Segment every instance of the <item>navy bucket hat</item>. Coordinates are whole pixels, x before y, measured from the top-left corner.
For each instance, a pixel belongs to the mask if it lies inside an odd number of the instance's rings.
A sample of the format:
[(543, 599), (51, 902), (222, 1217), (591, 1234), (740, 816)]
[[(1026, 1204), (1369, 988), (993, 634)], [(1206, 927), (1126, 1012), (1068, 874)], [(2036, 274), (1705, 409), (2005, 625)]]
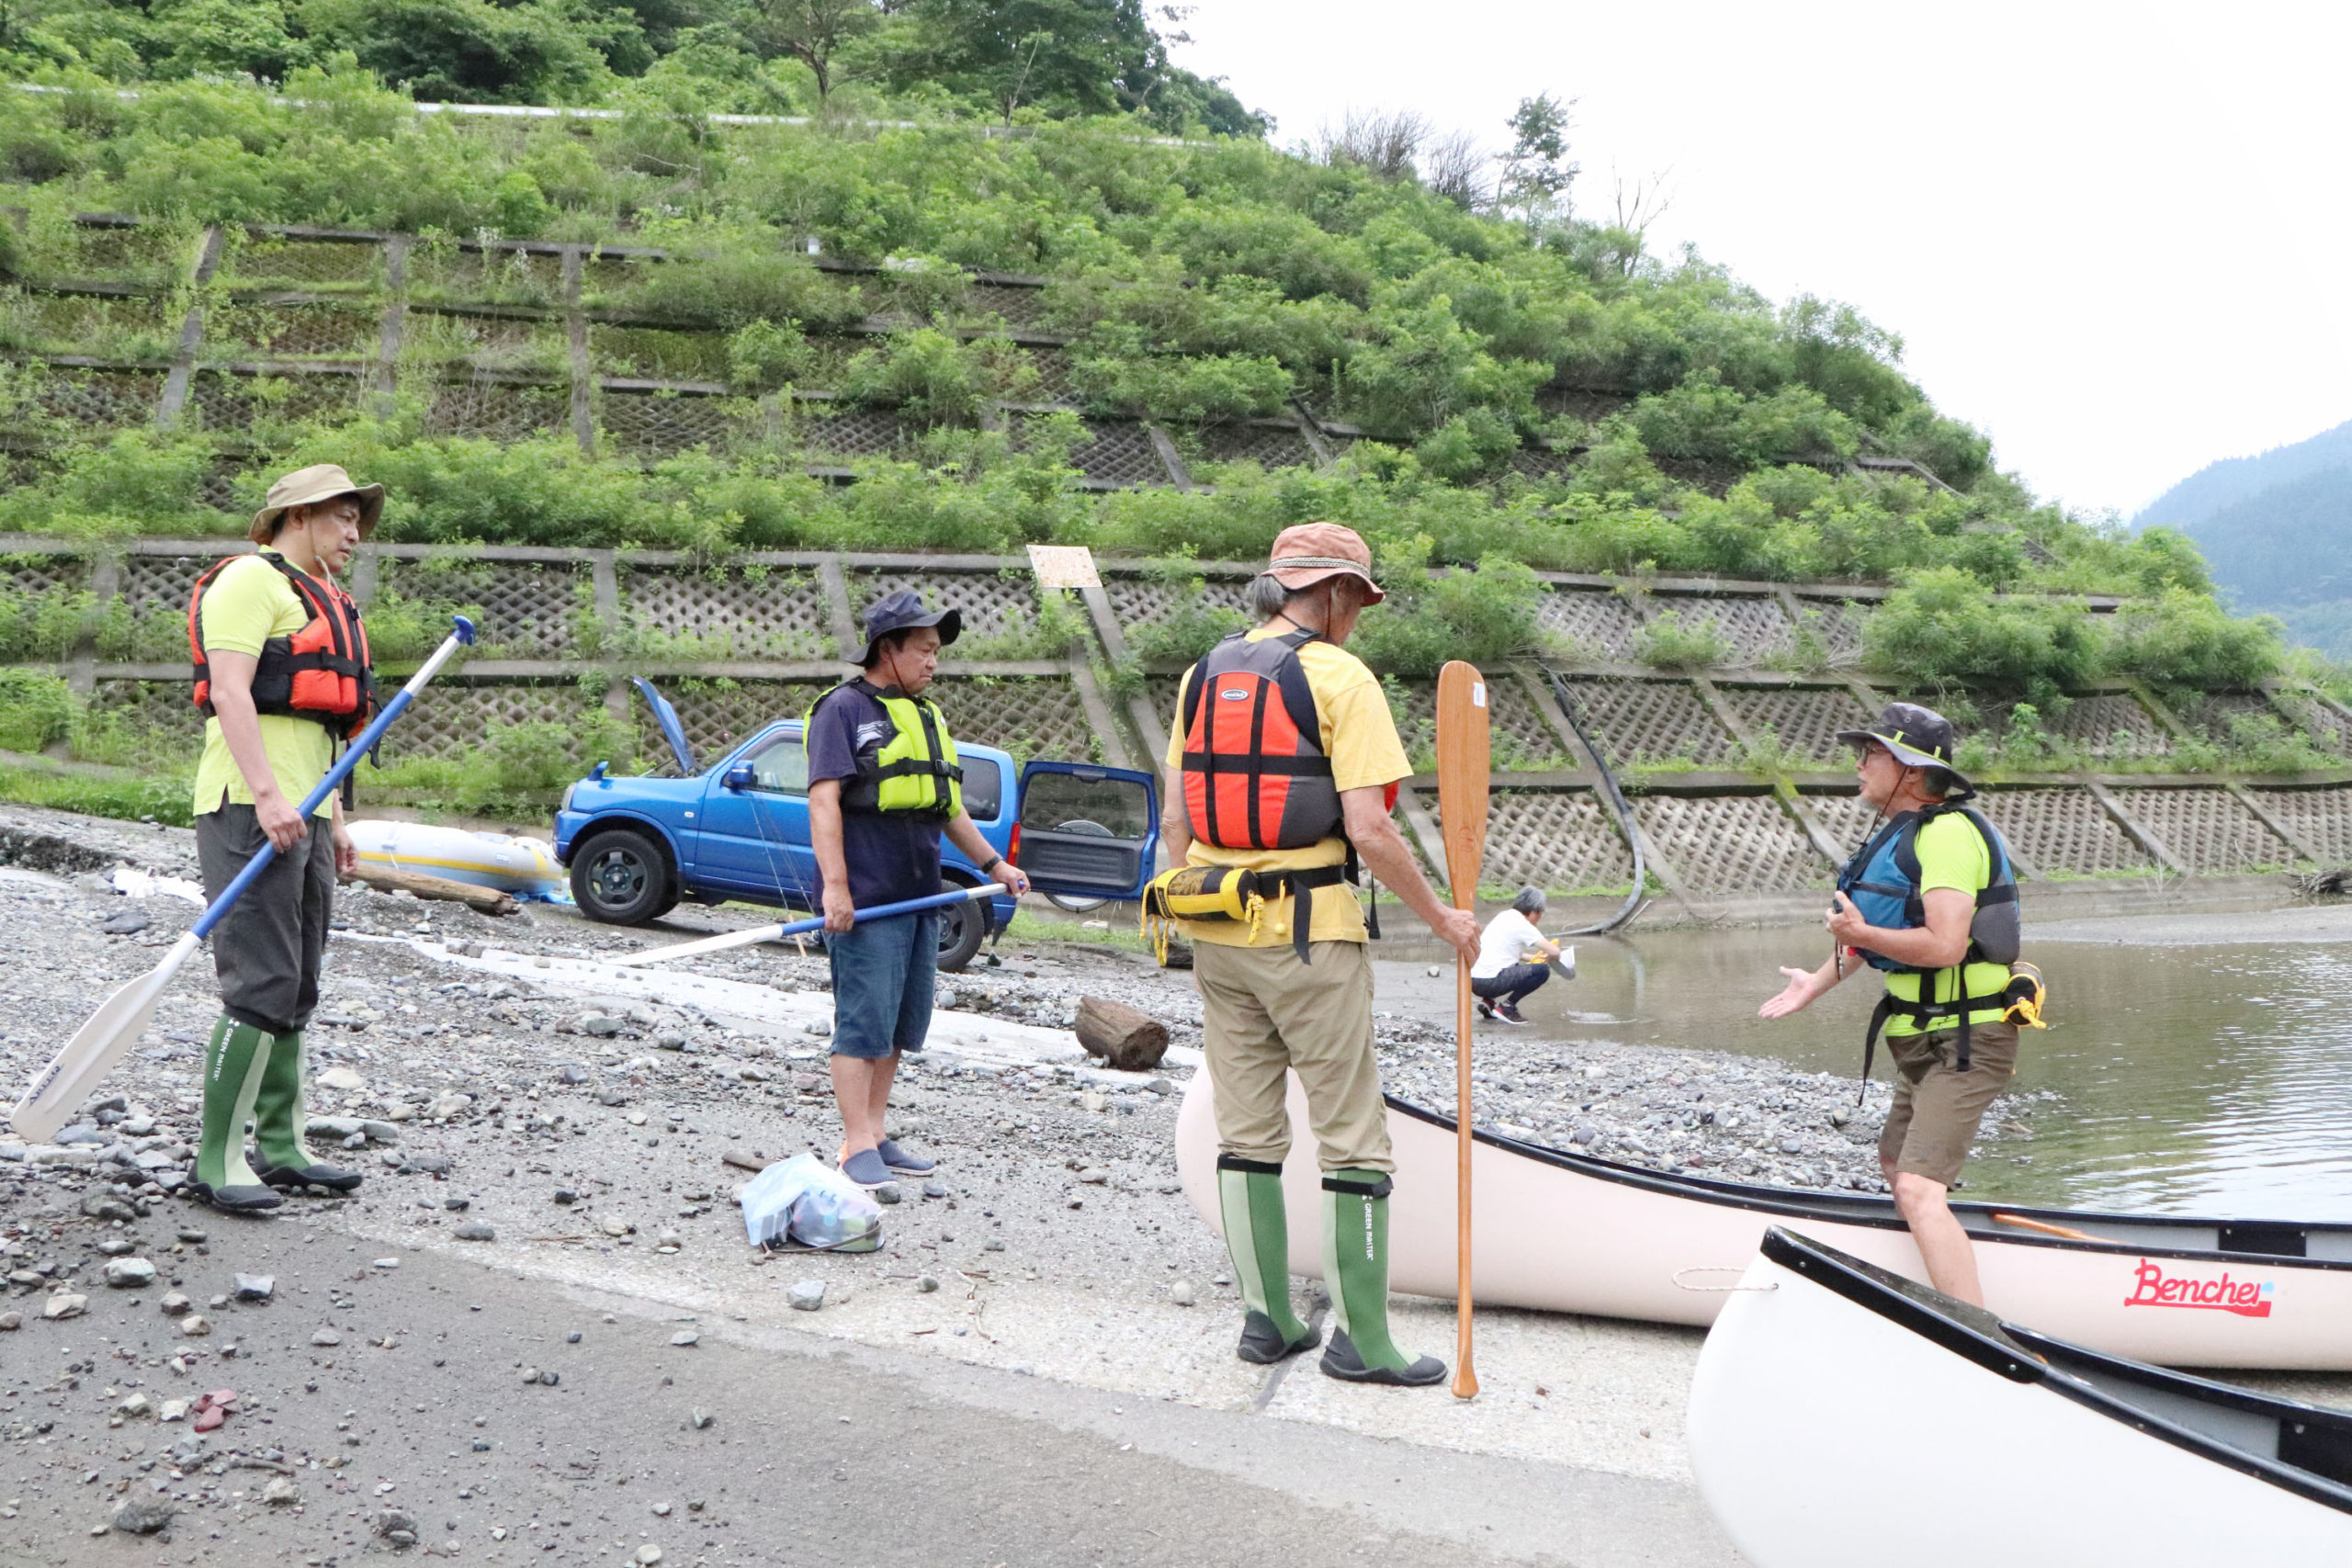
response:
[(887, 593), (868, 606), (863, 617), (866, 641), (860, 664), (871, 666), (879, 638), (892, 632), (921, 627), (937, 627), (943, 647), (957, 640), (961, 630), (961, 610), (950, 608), (937, 612), (927, 611), (918, 592), (901, 589)]

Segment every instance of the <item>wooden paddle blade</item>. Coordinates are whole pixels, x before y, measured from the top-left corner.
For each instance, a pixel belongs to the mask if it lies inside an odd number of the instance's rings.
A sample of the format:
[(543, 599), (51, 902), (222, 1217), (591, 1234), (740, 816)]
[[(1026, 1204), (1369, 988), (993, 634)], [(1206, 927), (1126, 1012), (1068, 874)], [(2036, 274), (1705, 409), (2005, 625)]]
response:
[(1475, 908), (1487, 821), (1490, 765), (1490, 709), (1486, 681), (1476, 666), (1456, 660), (1442, 667), (1438, 680), (1436, 739), (1441, 822), (1452, 901), (1457, 909)]

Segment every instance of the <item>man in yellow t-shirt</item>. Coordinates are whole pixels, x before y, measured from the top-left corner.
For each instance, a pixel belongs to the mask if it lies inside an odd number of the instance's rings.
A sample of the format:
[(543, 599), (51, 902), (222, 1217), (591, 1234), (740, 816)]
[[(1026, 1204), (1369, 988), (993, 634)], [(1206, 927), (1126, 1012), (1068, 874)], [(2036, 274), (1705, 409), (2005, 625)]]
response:
[(1220, 1147), (1217, 1172), (1224, 1230), (1247, 1311), (1238, 1354), (1251, 1362), (1275, 1362), (1317, 1343), (1291, 1304), (1281, 1169), (1291, 1145), (1285, 1077), (1295, 1070), (1304, 1087), (1323, 1172), (1325, 1278), (1339, 1320), (1321, 1369), (1342, 1380), (1423, 1386), (1442, 1381), (1443, 1363), (1398, 1352), (1387, 1333), (1386, 1206), (1394, 1167), (1374, 1047), (1373, 984), (1363, 911), (1340, 874), (1350, 850), (1444, 942), (1474, 959), (1479, 943), (1476, 916), (1446, 906), (1427, 882), (1391, 819), (1392, 786), (1412, 773), (1377, 679), (1344, 647), (1363, 609), (1385, 597), (1371, 575), (1371, 552), (1354, 531), (1327, 522), (1284, 529), (1248, 598), (1259, 626), (1223, 643), (1184, 676), (1169, 756), (1170, 787), (1162, 830), (1171, 862), (1242, 869), (1279, 888), (1258, 922), (1188, 920)]
[[(200, 583), (191, 626), (200, 697), (209, 714), (193, 795), (198, 846), (208, 899), (216, 898), (267, 842), (277, 853), (211, 934), (223, 1005), (208, 1049), (201, 1131), (191, 1183), (198, 1195), (228, 1213), (261, 1213), (281, 1203), (276, 1187), (354, 1190), (359, 1174), (311, 1161), (302, 1141), (302, 1031), (315, 1008), (335, 879), (356, 870), (357, 855), (333, 795), (306, 818), (297, 807), (332, 768), (344, 735), (365, 724), (368, 682), (358, 615), (334, 581), (381, 514), (383, 487), (356, 485), (340, 467), (321, 464), (278, 479), (248, 532), (261, 551), (232, 561)], [(243, 1131), (253, 1123), (256, 1153), (248, 1157)]]
[[(1859, 956), (1868, 953), (1909, 967), (1886, 975), (1887, 996), (1895, 1003), (1931, 1005), (1886, 1012), (1883, 1031), (1895, 1069), (1894, 1097), (1879, 1142), (1880, 1160), (1897, 1209), (1909, 1227), (1933, 1285), (1947, 1294), (1984, 1304), (1973, 1246), (1948, 1202), (1985, 1110), (2015, 1077), (2019, 1029), (2005, 1020), (2007, 964), (1968, 960), (1981, 895), (1994, 885), (1994, 849), (1965, 812), (1939, 808), (1971, 796), (1973, 789), (1951, 765), (1957, 737), (1950, 721), (1928, 708), (1901, 702), (1890, 704), (1868, 728), (1838, 733), (1856, 747), (1860, 797), (1892, 826), (1908, 814), (1933, 812), (1916, 829), (1918, 924), (1872, 924), (1841, 889), (1826, 919), (1834, 955), (1816, 971), (1784, 966), (1787, 986), (1759, 1008), (1759, 1016), (1774, 1020), (1801, 1010), (1864, 964)], [(1970, 1010), (1964, 1036), (1956, 1008), (1938, 1014), (1931, 1006), (1963, 997), (1989, 998), (1992, 1005)], [(1901, 910), (1905, 901), (1881, 897), (1872, 900)], [(1856, 891), (1883, 893), (1866, 883)]]

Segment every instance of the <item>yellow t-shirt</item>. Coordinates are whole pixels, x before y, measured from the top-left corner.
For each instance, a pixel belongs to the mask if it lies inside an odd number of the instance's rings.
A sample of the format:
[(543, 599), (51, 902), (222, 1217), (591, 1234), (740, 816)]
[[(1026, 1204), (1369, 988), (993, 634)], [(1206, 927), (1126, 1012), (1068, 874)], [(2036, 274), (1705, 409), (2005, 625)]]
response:
[[(1361, 659), (1320, 639), (1306, 644), (1298, 653), (1317, 708), (1322, 749), (1332, 759), (1334, 784), (1339, 791), (1385, 785), (1410, 776), (1412, 771), (1379, 682)], [(1233, 866), (1260, 871), (1306, 869), (1342, 863), (1346, 854), (1345, 840), (1336, 835), (1298, 850), (1227, 849), (1193, 840), (1187, 858), (1190, 864)], [(1253, 942), (1248, 924), (1229, 921), (1182, 921), (1185, 936), (1196, 942), (1241, 946), (1283, 946), (1292, 942), (1293, 897), (1271, 904)], [(1310, 941), (1366, 942), (1367, 931), (1359, 898), (1343, 884), (1313, 890)], [(1185, 691), (1197, 674), (1196, 665), (1180, 684), (1168, 758), (1169, 768), (1181, 772), (1184, 741), (1182, 725)], [(1272, 634), (1253, 629), (1248, 636), (1254, 641)]]
[[(267, 638), (291, 636), (308, 623), (311, 614), (284, 575), (256, 556), (237, 560), (220, 570), (203, 594), (200, 636), (207, 651), (224, 650), (259, 656)], [(279, 791), (289, 803), (299, 803), (322, 778), (334, 761), (334, 742), (324, 726), (307, 718), (268, 714), (256, 716), (264, 750)], [(204, 745), (196, 775), (192, 810), (197, 817), (210, 814), (226, 803), (252, 805), (253, 795), (224, 742), (217, 717), (206, 721)], [(332, 816), (333, 797), (317, 807), (315, 816)]]
[[(1921, 892), (1949, 888), (1974, 895), (1990, 885), (1992, 858), (1983, 837), (1965, 818), (1955, 812), (1937, 816), (1921, 828), (1916, 840)], [(1965, 965), (1969, 996), (1998, 996), (2009, 979), (2007, 965), (1978, 961)], [(1915, 974), (1888, 974), (1885, 982), (1889, 995), (1902, 1001), (1919, 1001), (1922, 977)], [(1883, 1030), (1889, 1036), (1926, 1032), (1919, 1022), (1898, 1014), (1890, 1016)], [(1945, 1000), (1958, 997), (1951, 970), (1934, 975), (1936, 988), (1929, 1000)], [(2004, 1010), (2001, 1003), (1971, 1010), (1971, 1024), (1999, 1022)], [(1935, 1029), (1953, 1028), (1957, 1013), (1931, 1021)]]

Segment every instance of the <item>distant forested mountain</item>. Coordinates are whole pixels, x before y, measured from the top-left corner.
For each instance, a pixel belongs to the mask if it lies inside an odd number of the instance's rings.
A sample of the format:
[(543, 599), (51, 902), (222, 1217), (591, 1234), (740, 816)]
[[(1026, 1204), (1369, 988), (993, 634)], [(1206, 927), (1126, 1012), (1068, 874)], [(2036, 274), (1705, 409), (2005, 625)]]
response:
[(2211, 463), (2169, 489), (2133, 518), (2134, 529), (2161, 525), (2196, 530), (2197, 525), (2269, 489), (2296, 481), (2327, 469), (2352, 468), (2352, 421), (2308, 439), (2250, 457), (2230, 458)]
[(2136, 527), (2165, 525), (2181, 527), (2199, 544), (2218, 590), (2239, 611), (2273, 613), (2285, 622), (2295, 639), (2340, 660), (2352, 660), (2352, 422), (2305, 441), (2249, 457), (2229, 459), (2210, 465), (2169, 490), (2133, 521)]

